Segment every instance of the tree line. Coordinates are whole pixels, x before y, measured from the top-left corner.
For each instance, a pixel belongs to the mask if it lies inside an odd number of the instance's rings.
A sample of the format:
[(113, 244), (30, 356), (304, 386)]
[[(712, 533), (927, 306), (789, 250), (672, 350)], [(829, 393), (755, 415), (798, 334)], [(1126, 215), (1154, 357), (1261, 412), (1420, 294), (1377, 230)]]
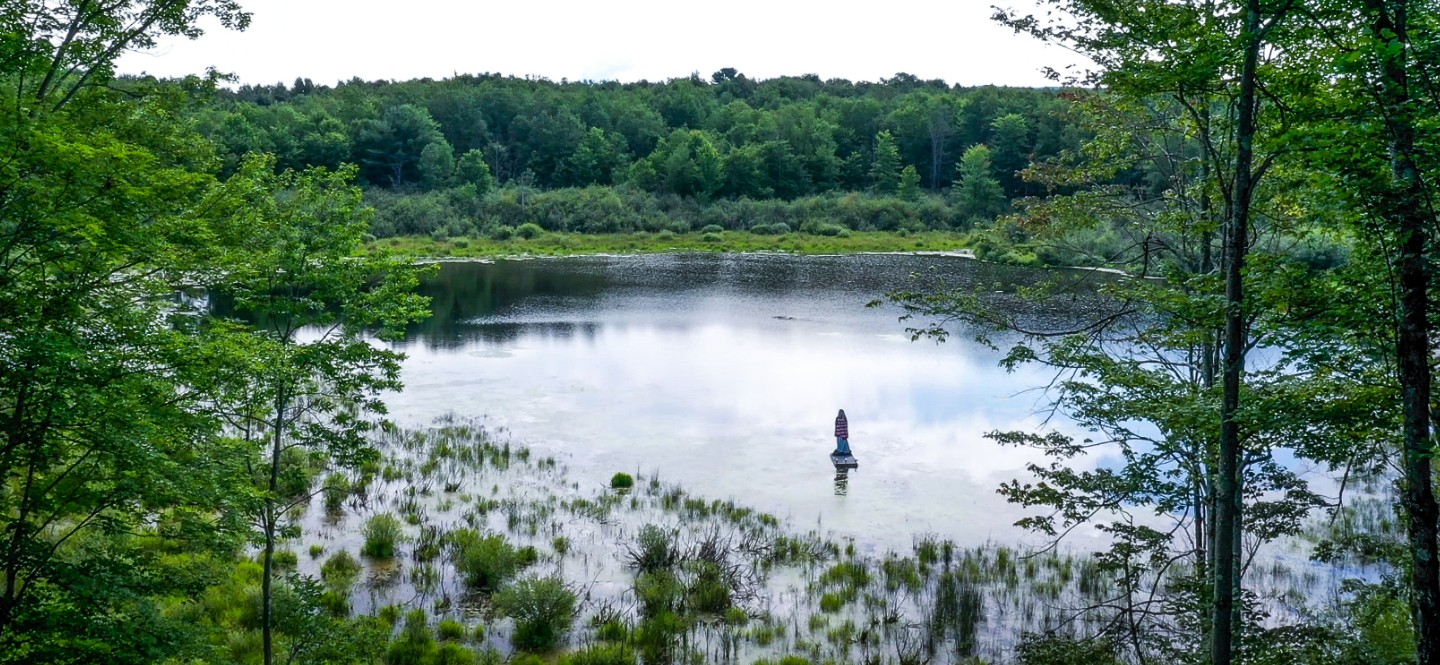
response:
[[(704, 204), (717, 200), (784, 201), (856, 192), (914, 203), (925, 193), (948, 192), (954, 226), (994, 218), (1013, 199), (1040, 191), (1018, 174), (1034, 158), (1050, 158), (1077, 147), (1083, 133), (1065, 114), (1073, 94), (1060, 89), (962, 88), (901, 73), (877, 83), (799, 76), (756, 81), (728, 67), (704, 79), (697, 75), (660, 82), (556, 82), (488, 74), (399, 82), (350, 80), (329, 88), (301, 79), (293, 83), (222, 90), (193, 114), (197, 128), (219, 146), (228, 165), (238, 164), (252, 151), (275, 154), (277, 169), (355, 164), (382, 211), (377, 235), (427, 233), (446, 225), (435, 220), (417, 225), (391, 222), (390, 201), (411, 195), (432, 217), (465, 218), (471, 231), (492, 229), (505, 214), (489, 205), (498, 186), (518, 192), (614, 187)], [(632, 224), (621, 230), (659, 230)]]
[(298, 79), (293, 85), (249, 86), (218, 92), (215, 105), (197, 114), (198, 127), (234, 159), (248, 152), (271, 152), (281, 167), (360, 165), (365, 181), (376, 187), (430, 189), (455, 182), (473, 183), (484, 169), (501, 184), (525, 177), (533, 187), (550, 188), (631, 183), (651, 191), (716, 197), (787, 198), (831, 191), (898, 191), (904, 168), (915, 170), (917, 185), (933, 191), (949, 187), (965, 149), (987, 144), (997, 175), (1010, 198), (1027, 191), (1017, 173), (1035, 155), (1046, 157), (1077, 146), (1078, 133), (1059, 113), (1068, 103), (1064, 90), (986, 87), (966, 89), (901, 73), (877, 83), (803, 76), (756, 81), (727, 67), (705, 79), (697, 75), (655, 83), (561, 82), (487, 74), (399, 82), (350, 80), (329, 88)]

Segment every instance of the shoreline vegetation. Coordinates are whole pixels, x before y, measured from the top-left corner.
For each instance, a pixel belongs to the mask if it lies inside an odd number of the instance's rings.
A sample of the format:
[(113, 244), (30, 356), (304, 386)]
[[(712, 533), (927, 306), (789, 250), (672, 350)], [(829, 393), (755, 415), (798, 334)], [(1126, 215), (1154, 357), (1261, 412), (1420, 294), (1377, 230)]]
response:
[(367, 245), (368, 252), (389, 252), (400, 256), (424, 259), (471, 259), (694, 252), (799, 254), (922, 253), (951, 254), (974, 258), (970, 233), (931, 231), (916, 233), (862, 232), (848, 233), (843, 236), (820, 236), (797, 234), (759, 236), (742, 232), (642, 233), (595, 234), (571, 233), (546, 233), (529, 239), (517, 237), (501, 240), (489, 237), (465, 237), (438, 239), (427, 237), (392, 237), (370, 241)]
[[(914, 250), (915, 236), (940, 243), (935, 250), (971, 249), (979, 260), (1019, 266), (1092, 267), (1152, 276), (1167, 269), (1149, 260), (1170, 238), (1151, 227), (1146, 206), (1046, 209), (1042, 201), (1098, 187), (1108, 197), (1163, 201), (1174, 166), (1156, 160), (1116, 161), (1088, 151), (1098, 143), (1096, 110), (1107, 102), (1101, 91), (1066, 87), (1042, 89), (955, 86), (902, 73), (873, 83), (806, 75), (757, 80), (728, 67), (710, 75), (632, 83), (522, 79), (494, 74), (462, 74), (445, 80), (365, 81), (357, 78), (328, 87), (303, 78), (292, 83), (201, 91), (185, 118), (213, 145), (222, 176), (236, 170), (251, 153), (273, 153), (277, 170), (351, 166), (370, 207), (369, 234), (381, 240), (398, 236), (402, 253), (454, 257), (672, 251), (777, 251), (801, 253)], [(1347, 261), (1354, 240), (1333, 229), (1284, 239), (1306, 264), (1327, 269)], [(124, 79), (123, 85), (144, 87), (144, 80)]]
[[(1029, 199), (1052, 192), (1021, 174), (1031, 163), (1078, 152), (1089, 136), (1076, 109), (1094, 91), (1066, 88), (962, 87), (901, 73), (877, 82), (824, 79), (811, 74), (758, 80), (730, 68), (659, 82), (575, 82), (468, 73), (439, 81), (345, 81), (329, 87), (301, 78), (292, 83), (210, 90), (186, 115), (198, 132), (212, 142), (225, 174), (254, 152), (274, 153), (278, 170), (352, 165), (373, 213), (368, 223), (374, 239), (401, 238), (402, 252), (455, 256), (673, 251), (774, 251), (810, 253), (973, 249), (979, 258), (1006, 264), (1126, 268), (1103, 263), (1125, 238), (1123, 228), (1097, 234), (1076, 248), (1029, 247), (1030, 232), (999, 222)], [(1110, 179), (1116, 186), (1143, 187), (1157, 176), (1140, 166)]]

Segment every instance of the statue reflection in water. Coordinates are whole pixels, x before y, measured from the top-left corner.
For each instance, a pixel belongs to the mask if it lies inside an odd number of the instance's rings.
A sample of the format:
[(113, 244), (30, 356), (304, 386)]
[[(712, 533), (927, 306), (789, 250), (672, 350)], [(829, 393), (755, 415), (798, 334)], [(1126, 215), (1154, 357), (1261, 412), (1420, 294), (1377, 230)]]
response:
[(834, 479), (835, 496), (845, 496), (848, 492), (848, 473), (859, 466), (853, 455), (849, 443), (848, 420), (844, 410), (840, 409), (835, 420), (836, 449), (831, 453), (830, 457), (836, 472)]

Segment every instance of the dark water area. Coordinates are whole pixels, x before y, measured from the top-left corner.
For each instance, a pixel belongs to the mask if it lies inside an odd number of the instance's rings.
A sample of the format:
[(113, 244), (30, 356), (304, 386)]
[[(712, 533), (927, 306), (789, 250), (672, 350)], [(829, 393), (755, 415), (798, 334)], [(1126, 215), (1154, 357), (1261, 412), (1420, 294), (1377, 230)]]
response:
[[(445, 413), (485, 418), (540, 454), (562, 457), (583, 485), (602, 486), (615, 471), (656, 474), (702, 496), (738, 501), (789, 518), (800, 528), (819, 527), (854, 539), (864, 551), (909, 547), (914, 534), (933, 533), (971, 544), (1033, 540), (1011, 525), (1024, 511), (1006, 504), (994, 491), (999, 482), (1025, 476), (1025, 464), (1044, 461), (1032, 451), (1001, 447), (982, 436), (990, 430), (1065, 428), (1063, 421), (1046, 421), (1048, 399), (1035, 389), (1053, 377), (1036, 369), (1008, 373), (996, 366), (1001, 354), (974, 342), (962, 331), (945, 344), (911, 340), (895, 306), (866, 307), (886, 292), (923, 283), (982, 289), (995, 304), (1020, 314), (1030, 326), (1060, 329), (1098, 313), (1105, 303), (1083, 282), (1069, 299), (1040, 306), (1016, 299), (1015, 288), (1058, 276), (1088, 283), (1108, 277), (1023, 270), (954, 257), (895, 255), (811, 256), (686, 254), (447, 263), (423, 288), (433, 300), (434, 317), (414, 327), (400, 349), (407, 353), (403, 392), (388, 398), (393, 418), (403, 425), (423, 425)], [(844, 407), (859, 468), (841, 474), (830, 464), (834, 416)], [(1074, 544), (1082, 549), (1095, 534), (1079, 533)]]

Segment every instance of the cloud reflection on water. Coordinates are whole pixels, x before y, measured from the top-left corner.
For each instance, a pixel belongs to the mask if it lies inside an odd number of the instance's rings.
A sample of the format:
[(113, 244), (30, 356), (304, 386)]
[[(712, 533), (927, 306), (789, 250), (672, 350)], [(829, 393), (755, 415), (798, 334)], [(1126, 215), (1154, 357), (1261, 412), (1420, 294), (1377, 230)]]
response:
[[(798, 526), (819, 525), (853, 537), (865, 551), (909, 546), (913, 533), (936, 532), (967, 544), (1027, 537), (1010, 525), (1024, 514), (994, 493), (999, 482), (1023, 476), (1026, 463), (1043, 461), (1034, 451), (1001, 447), (982, 437), (988, 430), (1037, 428), (1043, 403), (1030, 389), (1049, 378), (1031, 370), (1007, 374), (996, 366), (998, 355), (959, 336), (945, 345), (909, 342), (894, 310), (864, 308), (865, 302), (903, 284), (908, 273), (938, 265), (964, 279), (985, 268), (977, 263), (921, 257), (730, 258), (673, 256), (590, 259), (449, 267), (451, 280), (492, 296), (482, 307), (447, 292), (446, 314), (404, 344), (406, 391), (390, 400), (393, 413), (406, 424), (422, 424), (443, 413), (486, 414), (540, 454), (562, 454), (582, 481), (599, 485), (617, 470), (656, 472), (700, 495), (737, 500), (794, 519)], [(837, 408), (846, 408), (860, 468), (847, 477), (842, 494), (827, 455), (835, 443), (830, 431)], [(502, 286), (520, 282), (541, 285), (538, 293)]]

